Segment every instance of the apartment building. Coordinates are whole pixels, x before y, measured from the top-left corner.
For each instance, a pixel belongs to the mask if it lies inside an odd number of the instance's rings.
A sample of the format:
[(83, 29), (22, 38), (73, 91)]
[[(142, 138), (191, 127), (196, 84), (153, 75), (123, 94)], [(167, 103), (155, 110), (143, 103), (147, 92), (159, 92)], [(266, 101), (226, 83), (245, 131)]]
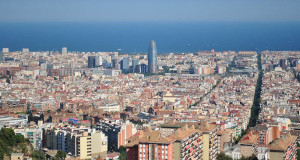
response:
[(97, 132), (93, 131), (94, 132), (83, 132), (83, 133), (78, 135), (74, 135), (75, 137), (75, 142), (74, 144), (76, 147), (74, 151), (75, 155), (79, 156), (81, 160), (82, 159), (88, 159), (97, 157), (101, 155), (105, 155), (107, 152), (107, 142), (105, 139), (106, 136), (101, 132)]
[(174, 160), (191, 159), (202, 159), (203, 153), (203, 136), (201, 131), (196, 129), (195, 128), (193, 124), (189, 129), (188, 125), (185, 125), (184, 127), (177, 130), (176, 131), (172, 136), (173, 137), (176, 139), (173, 146), (173, 156)]
[(284, 135), (280, 138), (273, 141), (270, 145), (270, 151), (269, 153), (270, 159), (275, 160), (296, 160), (297, 158), (296, 153), (297, 155), (297, 136), (294, 136), (290, 134), (285, 134), (287, 135)]
[(257, 153), (257, 147), (259, 140), (259, 135), (254, 133), (255, 132), (251, 131), (249, 132), (245, 135), (242, 138), (239, 143), (240, 145), (240, 150), (241, 156), (248, 157), (253, 155), (251, 154), (253, 154), (257, 155), (258, 151)]
[[(130, 160), (137, 159), (141, 160), (148, 159), (146, 160), (159, 159), (174, 159), (178, 160), (185, 159), (195, 159), (212, 160), (216, 159), (218, 151), (218, 147), (217, 132), (219, 128), (216, 124), (210, 124), (207, 122), (201, 124), (195, 123), (181, 125), (184, 123), (166, 124), (162, 125), (159, 130), (153, 130), (149, 127), (144, 130), (139, 132), (133, 136), (128, 139), (127, 150), (127, 158)], [(198, 129), (195, 128), (202, 128)]]
[(28, 126), (30, 127), (14, 128), (14, 131), (17, 136), (18, 134), (22, 135), (26, 138), (27, 138), (34, 148), (34, 149), (38, 149), (42, 148), (43, 131), (42, 129), (36, 126)]
[(143, 135), (139, 138), (138, 153), (138, 160), (173, 160), (173, 149), (175, 140), (174, 138), (170, 136), (166, 137), (162, 137), (159, 132), (160, 131), (154, 130), (153, 130), (149, 127), (150, 128), (146, 131), (148, 132), (143, 132)]
[(105, 155), (107, 152), (107, 137), (104, 133), (100, 131), (96, 131), (95, 129), (84, 128), (66, 127), (56, 127), (58, 128), (53, 128), (46, 131), (46, 148), (58, 150), (61, 150), (74, 156), (79, 158), (80, 159), (89, 159)]
[(135, 126), (130, 122), (129, 121), (123, 122), (119, 121), (101, 120), (100, 120), (97, 125), (96, 129), (99, 130), (101, 130), (108, 138), (108, 150), (110, 151), (114, 151), (118, 150), (120, 146), (122, 146), (126, 145), (127, 141), (126, 140), (137, 132), (137, 130)]
[(218, 128), (215, 124), (211, 124), (207, 122), (202, 122), (201, 125), (200, 129), (203, 133), (203, 160), (214, 160), (217, 158), (218, 148), (218, 144), (217, 134)]

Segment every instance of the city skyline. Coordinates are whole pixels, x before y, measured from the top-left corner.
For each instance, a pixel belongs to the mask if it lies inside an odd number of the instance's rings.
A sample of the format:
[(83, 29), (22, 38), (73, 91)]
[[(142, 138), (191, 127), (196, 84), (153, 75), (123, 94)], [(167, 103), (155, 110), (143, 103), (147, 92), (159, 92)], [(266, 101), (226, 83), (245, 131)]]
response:
[(97, 160), (300, 160), (300, 5), (300, 0), (150, 0), (45, 0), (0, 0), (0, 159), (23, 160), (84, 160), (88, 159)]

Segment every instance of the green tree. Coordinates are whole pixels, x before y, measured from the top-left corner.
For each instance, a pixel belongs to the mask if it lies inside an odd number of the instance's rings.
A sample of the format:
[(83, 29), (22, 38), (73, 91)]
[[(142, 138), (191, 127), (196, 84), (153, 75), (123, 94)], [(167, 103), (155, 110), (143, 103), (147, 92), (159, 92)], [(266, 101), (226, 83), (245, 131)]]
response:
[(13, 129), (9, 128), (2, 128), (0, 131), (0, 159), (2, 159), (4, 158), (4, 154), (5, 155), (11, 156), (10, 155), (16, 147), (21, 149), (24, 153), (28, 152), (28, 151), (27, 147), (31, 145), (30, 144), (27, 139), (24, 138), (23, 135), (16, 135)]
[(258, 68), (260, 72), (258, 77), (256, 86), (255, 91), (254, 99), (253, 104), (251, 110), (251, 116), (249, 121), (248, 128), (253, 127), (256, 125), (258, 118), (258, 117), (260, 110), (260, 104), (261, 92), (261, 88), (263, 75), (263, 71), (260, 69), (262, 68), (261, 63), (261, 53), (258, 53), (258, 59), (257, 64), (258, 62)]
[(219, 155), (218, 153), (217, 160), (232, 160), (232, 158), (226, 155), (224, 154), (226, 153), (221, 152)]
[(22, 143), (19, 145), (22, 151), (22, 153), (27, 154), (28, 150), (26, 145), (23, 143)]
[(297, 160), (300, 160), (300, 150), (298, 148), (297, 151)]
[(46, 160), (46, 156), (45, 155), (42, 151), (36, 150), (35, 150), (32, 155), (33, 160)]
[(23, 135), (17, 134), (16, 136), (15, 134), (16, 143), (22, 143), (26, 141), (26, 140)]
[(66, 157), (66, 153), (60, 150), (58, 150), (55, 156), (55, 158), (59, 159), (62, 160), (60, 159), (65, 159)]
[(243, 157), (239, 160), (258, 160), (258, 159), (253, 153), (252, 156), (248, 157), (241, 156)]
[(119, 151), (120, 153), (119, 160), (127, 160), (127, 156), (126, 147), (122, 146), (120, 146)]

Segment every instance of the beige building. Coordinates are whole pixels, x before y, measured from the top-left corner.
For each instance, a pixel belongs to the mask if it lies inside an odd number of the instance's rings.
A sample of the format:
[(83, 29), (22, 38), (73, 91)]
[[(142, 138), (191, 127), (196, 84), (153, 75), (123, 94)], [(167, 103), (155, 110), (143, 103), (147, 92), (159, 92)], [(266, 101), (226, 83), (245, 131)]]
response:
[(96, 131), (95, 129), (83, 128), (67, 128), (63, 129), (52, 129), (47, 131), (46, 134), (47, 134), (46, 139), (47, 146), (45, 146), (49, 149), (61, 150), (67, 153), (69, 153), (73, 156), (79, 159), (90, 159), (98, 157), (106, 154), (107, 152), (107, 137), (104, 133), (100, 131)]
[(101, 132), (84, 132), (80, 135), (75, 135), (75, 140), (76, 138), (75, 145), (75, 151), (76, 155), (80, 157), (80, 159), (89, 159), (97, 157), (101, 155), (105, 155), (107, 152), (107, 137)]
[(210, 124), (207, 122), (202, 122), (201, 126), (200, 128), (203, 133), (203, 160), (215, 160), (217, 156), (218, 151), (217, 136), (218, 127), (214, 124)]
[(297, 136), (292, 136), (294, 135), (287, 134), (278, 139), (277, 139), (271, 143), (269, 155), (271, 160), (296, 160), (297, 148), (296, 141), (297, 143)]
[(259, 135), (251, 133), (253, 132), (252, 131), (248, 132), (246, 135), (245, 134), (242, 138), (239, 143), (241, 147), (241, 156), (248, 157), (252, 156), (252, 154), (256, 155), (257, 157), (257, 146), (259, 138)]
[(29, 156), (24, 156), (24, 153), (12, 153), (11, 156), (11, 160), (31, 160), (33, 159)]
[(203, 137), (202, 136), (202, 132), (199, 130), (195, 129), (194, 125), (191, 125), (193, 126), (189, 128), (187, 124), (185, 126), (175, 131), (175, 133), (171, 136), (176, 139), (173, 146), (174, 153), (173, 158), (174, 160), (189, 159), (202, 159), (202, 141)]

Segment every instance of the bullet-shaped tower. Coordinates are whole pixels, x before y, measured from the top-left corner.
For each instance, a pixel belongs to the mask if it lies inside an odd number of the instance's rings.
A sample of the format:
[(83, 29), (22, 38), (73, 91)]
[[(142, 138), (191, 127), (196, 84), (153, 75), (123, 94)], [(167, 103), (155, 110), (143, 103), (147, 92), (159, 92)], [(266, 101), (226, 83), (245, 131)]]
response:
[(151, 73), (157, 73), (157, 51), (156, 44), (154, 40), (151, 40), (148, 52), (148, 72)]

